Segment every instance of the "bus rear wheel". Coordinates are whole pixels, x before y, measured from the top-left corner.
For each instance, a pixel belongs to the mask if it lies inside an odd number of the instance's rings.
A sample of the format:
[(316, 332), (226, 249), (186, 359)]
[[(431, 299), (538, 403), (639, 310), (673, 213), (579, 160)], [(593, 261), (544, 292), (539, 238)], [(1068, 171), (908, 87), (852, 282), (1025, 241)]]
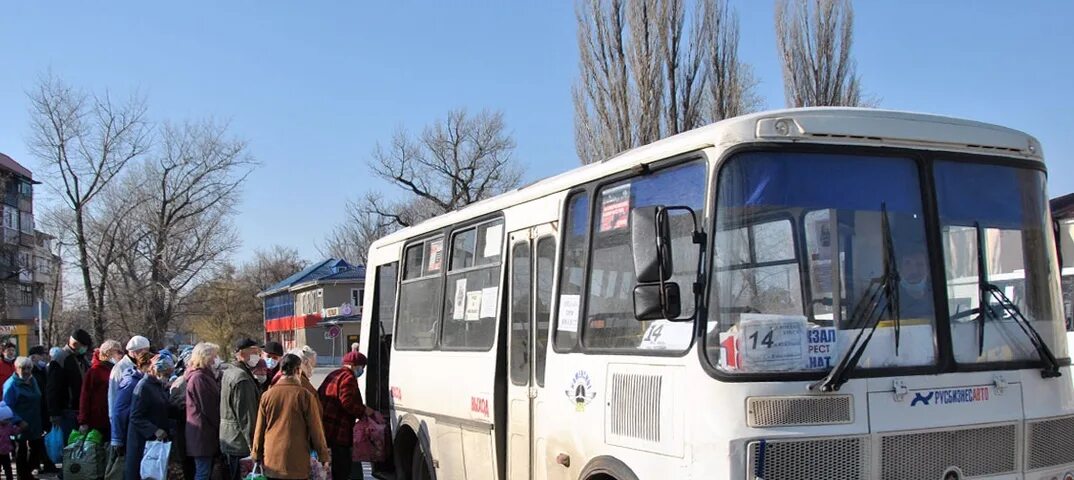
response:
[(432, 475), (429, 469), (429, 463), (421, 447), (417, 445), (412, 456), (412, 460), (410, 480), (432, 480)]

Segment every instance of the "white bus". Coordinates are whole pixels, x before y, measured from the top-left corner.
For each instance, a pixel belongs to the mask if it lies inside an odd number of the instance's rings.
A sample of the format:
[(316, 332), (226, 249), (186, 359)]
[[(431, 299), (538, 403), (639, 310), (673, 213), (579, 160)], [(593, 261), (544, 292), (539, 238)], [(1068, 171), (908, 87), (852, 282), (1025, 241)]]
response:
[[(1040, 144), (1026, 133), (986, 124), (938, 116), (865, 109), (825, 108), (777, 111), (742, 116), (684, 133), (486, 200), (377, 240), (369, 251), (362, 342), (371, 362), (361, 384), (368, 403), (392, 419), (393, 459), (374, 468), (383, 479), (643, 479), (1074, 479), (1074, 400), (1059, 290), (1059, 275)], [(1017, 293), (995, 283), (1015, 271), (1022, 276)]]

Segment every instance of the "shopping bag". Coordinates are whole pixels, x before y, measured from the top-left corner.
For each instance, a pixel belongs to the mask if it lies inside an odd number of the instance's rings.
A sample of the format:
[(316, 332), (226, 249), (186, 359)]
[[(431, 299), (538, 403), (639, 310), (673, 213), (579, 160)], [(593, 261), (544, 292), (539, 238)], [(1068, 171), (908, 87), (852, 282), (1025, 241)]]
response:
[(108, 449), (108, 458), (104, 476), (104, 480), (124, 480), (125, 456), (120, 454), (120, 447), (110, 446)]
[(168, 462), (169, 454), (171, 447), (171, 442), (163, 441), (150, 441), (145, 444), (144, 454), (140, 466), (140, 475), (143, 480), (167, 480)]
[(315, 456), (311, 456), (310, 461), (310, 473), (309, 480), (328, 480), (331, 476), (330, 467), (327, 467), (320, 462)]
[(242, 477), (245, 480), (267, 480), (263, 473), (262, 467), (258, 464), (254, 464), (250, 472)]
[(103, 477), (106, 464), (105, 451), (101, 446), (88, 442), (84, 437), (66, 447), (63, 451), (63, 472), (65, 480), (96, 480)]
[(359, 462), (381, 462), (387, 460), (390, 442), (389, 433), (385, 419), (378, 411), (373, 414), (361, 419), (354, 424), (352, 441), (352, 460)]
[(239, 460), (239, 478), (245, 478), (251, 473), (252, 473), (255, 467), (255, 463), (252, 457), (248, 456)]
[(61, 428), (57, 426), (53, 426), (44, 439), (48, 457), (52, 464), (57, 464), (63, 462), (63, 452), (65, 444)]

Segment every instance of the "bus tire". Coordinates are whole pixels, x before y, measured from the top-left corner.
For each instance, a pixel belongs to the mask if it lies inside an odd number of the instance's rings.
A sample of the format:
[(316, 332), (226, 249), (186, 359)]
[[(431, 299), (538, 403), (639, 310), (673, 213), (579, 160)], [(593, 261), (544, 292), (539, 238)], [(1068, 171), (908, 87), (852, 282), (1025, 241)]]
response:
[(394, 452), (395, 470), (398, 480), (412, 480), (413, 457), (420, 454), (420, 450), (417, 437), (413, 430), (408, 426), (401, 426), (393, 442)]
[(432, 480), (432, 474), (430, 468), (430, 463), (420, 446), (416, 446), (412, 458), (411, 473), (410, 480)]
[(632, 470), (621, 461), (613, 457), (607, 456), (599, 456), (592, 459), (583, 470), (579, 478), (583, 480), (639, 480)]

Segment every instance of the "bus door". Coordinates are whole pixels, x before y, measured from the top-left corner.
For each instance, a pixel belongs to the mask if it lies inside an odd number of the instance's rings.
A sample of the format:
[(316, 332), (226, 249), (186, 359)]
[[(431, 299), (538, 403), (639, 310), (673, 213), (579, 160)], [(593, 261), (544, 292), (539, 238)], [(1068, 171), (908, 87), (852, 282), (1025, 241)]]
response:
[(507, 369), (509, 373), (508, 392), (508, 424), (507, 479), (516, 480), (537, 478), (534, 474), (534, 455), (537, 429), (534, 424), (534, 404), (544, 384), (544, 370), (548, 338), (552, 291), (552, 277), (555, 254), (555, 241), (552, 224), (547, 224), (511, 233), (509, 240), (509, 284), (508, 309), (509, 315)]

